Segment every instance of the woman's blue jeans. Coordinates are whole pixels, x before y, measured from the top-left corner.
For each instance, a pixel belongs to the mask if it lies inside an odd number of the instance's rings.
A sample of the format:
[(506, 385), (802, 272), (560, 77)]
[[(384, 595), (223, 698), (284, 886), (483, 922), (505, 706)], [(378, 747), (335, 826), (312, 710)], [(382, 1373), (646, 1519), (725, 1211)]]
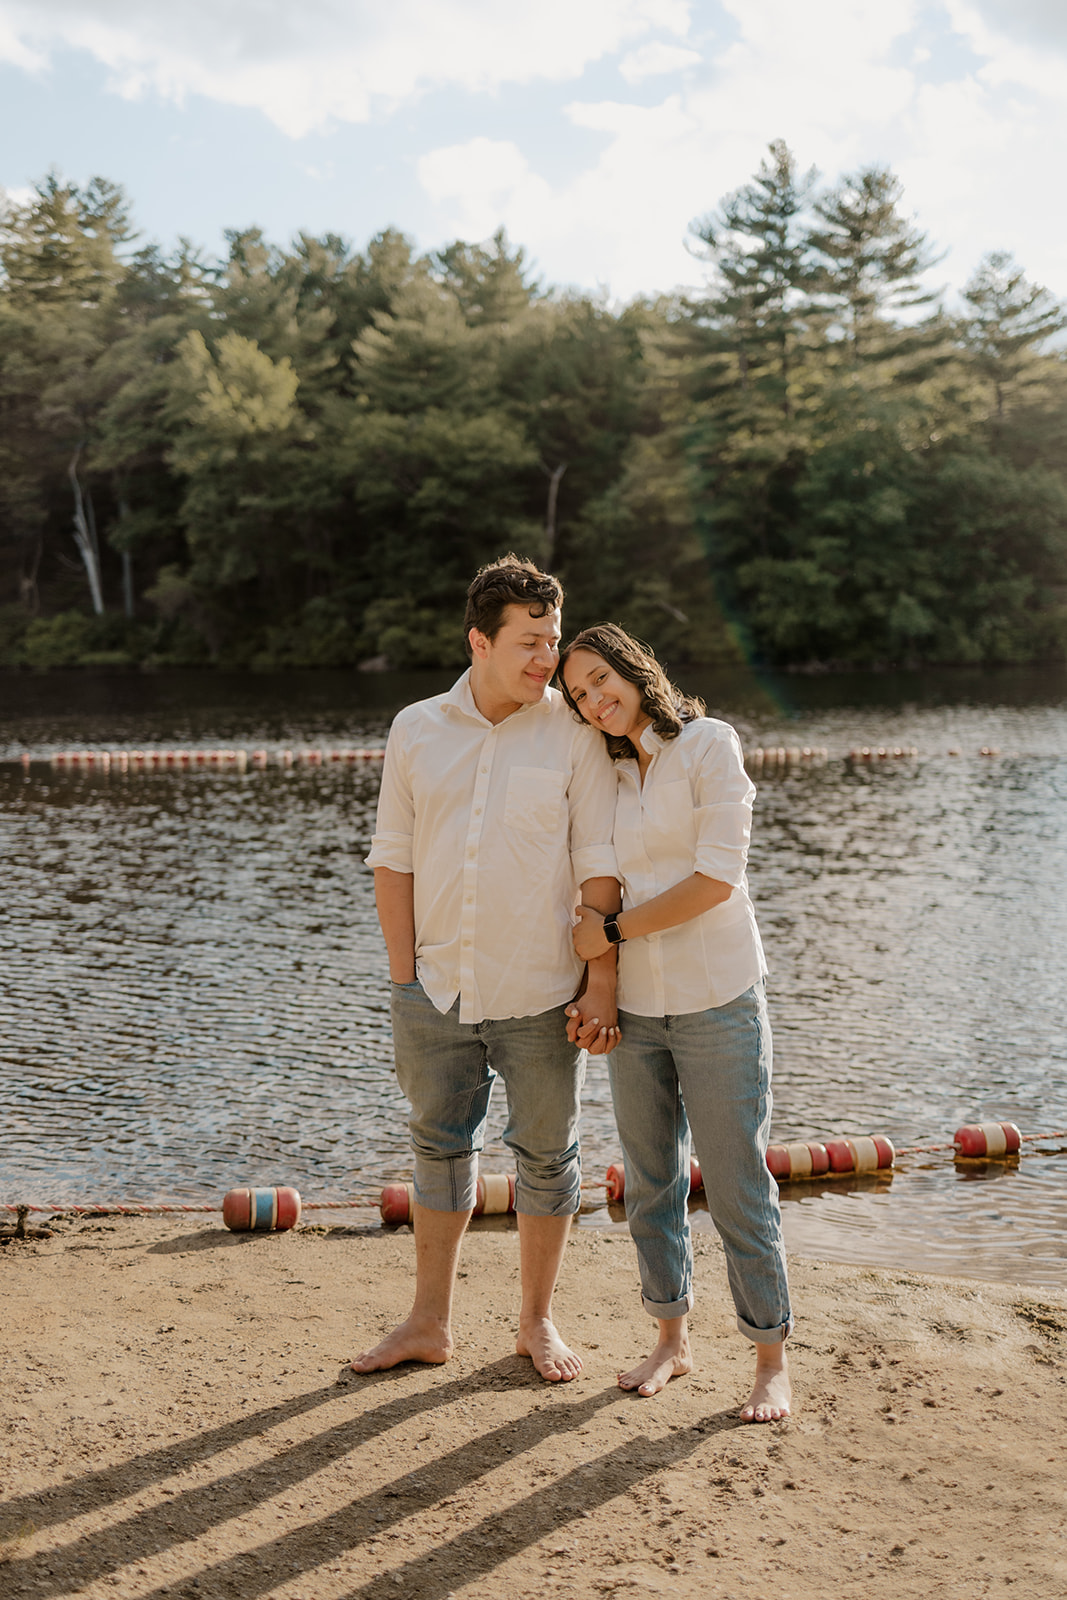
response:
[(692, 1246), (687, 1206), (691, 1141), (701, 1168), (710, 1213), (723, 1244), (739, 1330), (756, 1343), (784, 1341), (792, 1327), (777, 1186), (765, 1163), (771, 1112), (772, 1043), (762, 980), (729, 1004), (697, 1013), (653, 1018), (620, 1011), (621, 1041), (607, 1061), (625, 1168), (625, 1201), (628, 1223), (638, 1251), (644, 1308), (654, 1317), (666, 1320), (685, 1315), (693, 1305)]

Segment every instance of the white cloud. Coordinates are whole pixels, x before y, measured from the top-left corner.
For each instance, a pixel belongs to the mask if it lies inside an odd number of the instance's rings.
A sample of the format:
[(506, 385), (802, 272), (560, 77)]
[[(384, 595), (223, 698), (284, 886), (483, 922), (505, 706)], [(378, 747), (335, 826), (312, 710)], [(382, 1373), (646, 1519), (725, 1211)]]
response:
[(1057, 153), (1063, 147), (1067, 106), (1065, 63), (994, 36), (966, 0), (950, 0), (954, 29), (941, 5), (928, 0), (782, 0), (721, 0), (736, 22), (736, 36), (728, 45), (707, 47), (702, 64), (656, 106), (614, 101), (576, 101), (567, 108), (573, 124), (604, 136), (596, 158), (550, 187), (537, 178), (537, 146), (509, 145), (506, 171), (449, 151), (449, 220), (485, 218), (482, 237), (499, 224), (532, 249), (549, 280), (604, 284), (620, 298), (700, 281), (701, 267), (685, 250), (687, 225), (752, 175), (772, 138), (785, 137), (803, 168), (814, 162), (827, 180), (872, 163), (889, 165), (904, 181), (906, 207), (949, 257), (932, 275), (932, 283), (962, 284), (987, 249), (1012, 250), (1033, 276), (1067, 293), (1067, 241), (1048, 196), (1059, 189)]
[(683, 37), (689, 24), (690, 0), (540, 0), (537, 9), (501, 5), (498, 0), (363, 0), (229, 0), (180, 0), (167, 6), (141, 0), (0, 0), (0, 58), (36, 71), (60, 46), (87, 52), (110, 70), (112, 90), (131, 99), (152, 93), (177, 102), (190, 94), (261, 111), (287, 133), (298, 138), (332, 120), (366, 122), (374, 110), (394, 107), (431, 87), (449, 85), (472, 91), (497, 90), (503, 85), (576, 79), (588, 65), (659, 30)]
[[(1067, 293), (1067, 241), (1054, 203), (1067, 124), (1067, 0), (775, 0), (541, 0), (537, 9), (474, 0), (170, 0), (0, 0), (0, 58), (27, 72), (42, 72), (64, 52), (82, 51), (106, 66), (113, 91), (130, 97), (205, 98), (260, 111), (293, 137), (345, 121), (381, 124), (381, 166), (394, 159), (386, 115), (439, 88), (454, 92), (426, 106), (426, 117), (468, 95), (495, 95), (491, 124), (466, 121), (462, 138), (443, 122), (415, 166), (427, 211), (395, 219), (429, 243), (456, 236), (485, 238), (502, 223), (552, 281), (607, 285), (619, 297), (699, 280), (700, 269), (684, 249), (687, 225), (752, 175), (772, 138), (785, 138), (803, 167), (815, 162), (828, 179), (870, 163), (888, 164), (904, 181), (907, 206), (949, 255), (939, 275), (958, 285), (988, 248), (1010, 248), (1032, 275)], [(589, 68), (615, 63), (619, 96), (602, 99), (603, 73)], [(506, 88), (542, 89), (542, 102), (527, 91), (513, 125)], [(561, 84), (572, 102), (561, 112)]]
[(512, 237), (518, 241), (542, 236), (549, 223), (553, 200), (552, 186), (531, 170), (528, 162), (514, 143), (478, 137), (464, 143), (437, 149), (420, 158), (417, 168), (419, 180), (431, 200), (440, 207), (447, 220), (444, 230), (454, 236), (478, 240), (490, 236), (507, 216)]
[(7, 18), (4, 8), (0, 7), (0, 62), (6, 62), (27, 71), (34, 72), (41, 70), (46, 64), (47, 57), (39, 50), (27, 42), (15, 20)]
[(1030, 42), (1067, 50), (1067, 11), (1062, 0), (973, 0), (973, 9), (1007, 37), (1024, 39)]
[(650, 77), (671, 73), (701, 63), (702, 56), (694, 50), (656, 40), (650, 42), (627, 54), (620, 63), (619, 71), (626, 82), (637, 83)]
[[(1048, 43), (1067, 47), (1067, 12), (1058, 13), (1058, 27), (1047, 29), (1049, 38), (1036, 37), (1032, 21), (1025, 11), (1017, 17), (999, 0), (986, 0), (977, 6), (962, 0), (948, 0), (948, 9), (956, 30), (984, 62), (979, 71), (980, 80), (992, 87), (1012, 85), (1050, 95), (1067, 95), (1067, 54), (1060, 49), (1048, 50)], [(1000, 26), (990, 26), (987, 18), (991, 14)]]

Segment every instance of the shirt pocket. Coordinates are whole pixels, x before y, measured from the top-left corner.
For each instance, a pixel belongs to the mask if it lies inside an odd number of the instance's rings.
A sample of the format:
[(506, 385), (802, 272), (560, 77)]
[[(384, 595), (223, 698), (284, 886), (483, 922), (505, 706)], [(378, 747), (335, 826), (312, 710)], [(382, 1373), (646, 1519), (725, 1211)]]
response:
[(560, 771), (535, 767), (516, 767), (511, 768), (508, 778), (503, 818), (505, 826), (530, 834), (540, 834), (550, 832), (558, 828), (563, 811), (564, 787), (564, 774)]
[(692, 851), (695, 846), (696, 832), (692, 791), (688, 777), (656, 785), (649, 792), (644, 810), (643, 829), (645, 848), (648, 854), (654, 858), (661, 853), (674, 855), (679, 851)]

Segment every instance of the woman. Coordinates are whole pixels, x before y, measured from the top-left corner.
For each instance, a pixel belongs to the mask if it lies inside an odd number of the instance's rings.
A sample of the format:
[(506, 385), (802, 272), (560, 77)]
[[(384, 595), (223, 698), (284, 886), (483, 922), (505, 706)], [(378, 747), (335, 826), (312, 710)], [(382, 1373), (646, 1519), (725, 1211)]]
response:
[(690, 1128), (712, 1218), (723, 1242), (739, 1329), (756, 1345), (756, 1383), (739, 1417), (746, 1421), (774, 1421), (789, 1414), (791, 1397), (784, 1343), (792, 1327), (777, 1188), (764, 1162), (771, 1111), (771, 1040), (763, 984), (766, 967), (745, 876), (754, 787), (746, 774), (737, 734), (671, 685), (652, 653), (611, 623), (582, 631), (562, 652), (559, 670), (564, 694), (576, 713), (605, 735), (619, 779), (614, 839), (623, 891), (621, 912), (604, 916), (588, 906), (579, 907), (574, 946), (586, 961), (617, 945), (620, 1041), (607, 1062), (624, 1161), (626, 1213), (639, 1256), (643, 1303), (660, 1327), (653, 1353), (619, 1378), (620, 1386), (648, 1397), (692, 1367), (687, 1320), (693, 1302), (691, 1238), (687, 1212)]

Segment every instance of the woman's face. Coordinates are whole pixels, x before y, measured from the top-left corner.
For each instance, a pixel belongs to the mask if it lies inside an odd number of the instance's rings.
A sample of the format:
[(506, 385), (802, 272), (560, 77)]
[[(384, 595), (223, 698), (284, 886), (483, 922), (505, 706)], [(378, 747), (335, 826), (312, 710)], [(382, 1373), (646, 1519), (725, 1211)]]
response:
[(637, 686), (624, 678), (600, 656), (580, 647), (571, 652), (562, 671), (572, 701), (586, 721), (606, 734), (636, 740), (652, 719), (642, 710), (640, 692)]

